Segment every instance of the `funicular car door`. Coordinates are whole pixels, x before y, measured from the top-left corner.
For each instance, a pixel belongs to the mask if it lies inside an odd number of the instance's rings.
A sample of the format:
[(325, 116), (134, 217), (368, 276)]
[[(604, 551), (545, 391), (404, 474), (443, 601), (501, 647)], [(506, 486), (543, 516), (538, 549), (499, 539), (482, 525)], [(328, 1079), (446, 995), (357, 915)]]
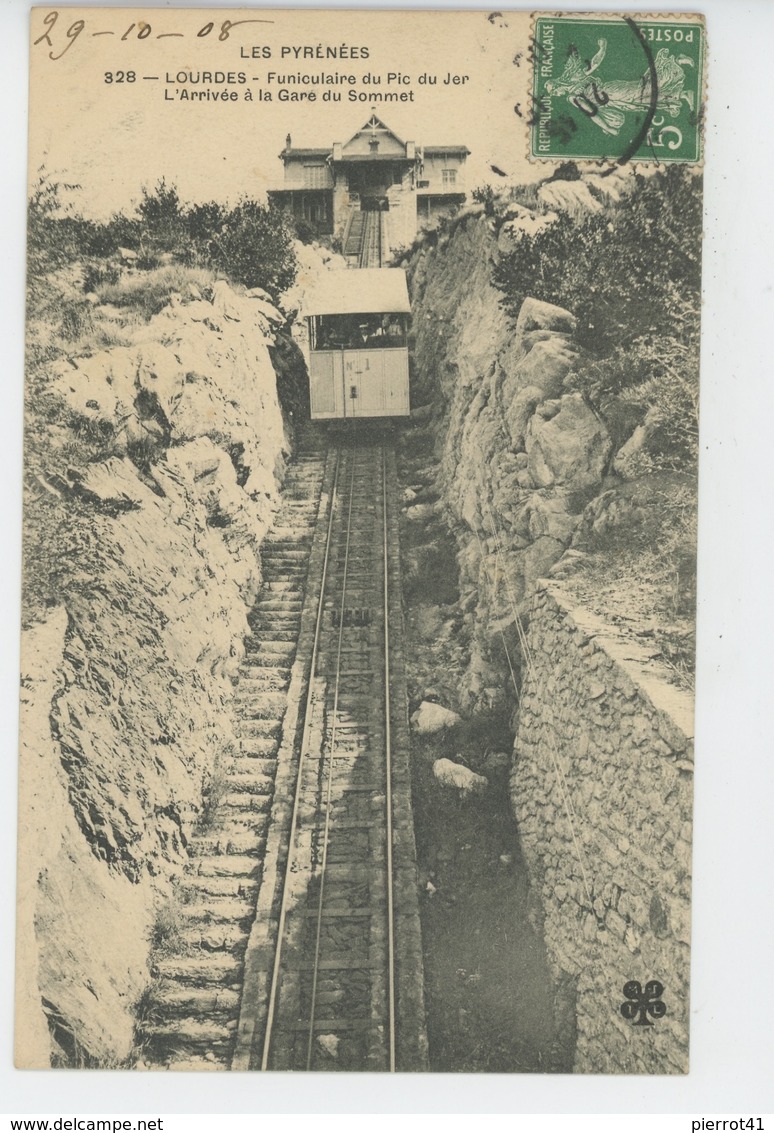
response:
[(346, 417), (369, 417), (382, 415), (384, 408), (384, 373), (383, 352), (376, 349), (348, 350), (344, 355), (344, 412)]
[(316, 352), (311, 354), (309, 367), (310, 387), (310, 404), (312, 419), (331, 418), (337, 416), (337, 399), (336, 394), (341, 386), (341, 364), (336, 368), (333, 352), (326, 353)]

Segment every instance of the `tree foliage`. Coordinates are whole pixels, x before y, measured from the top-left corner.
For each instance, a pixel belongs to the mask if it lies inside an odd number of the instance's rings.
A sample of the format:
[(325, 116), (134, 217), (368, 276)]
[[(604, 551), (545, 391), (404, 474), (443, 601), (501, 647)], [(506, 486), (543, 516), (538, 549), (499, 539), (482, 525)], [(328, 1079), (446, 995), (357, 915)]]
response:
[(66, 204), (63, 197), (75, 187), (52, 179), (45, 170), (41, 169), (30, 193), (28, 204), (27, 231), (28, 279), (29, 287), (34, 290), (38, 281), (47, 274), (67, 266), (78, 256), (80, 249), (80, 237), (79, 224)]
[(484, 184), (473, 189), (471, 196), (474, 201), (484, 205), (485, 215), (490, 217), (495, 215), (496, 198), (496, 194), (493, 188), (490, 184)]
[(580, 223), (564, 213), (532, 237), (521, 240), (515, 250), (502, 258), (496, 273), (496, 283), (505, 292), (507, 308), (517, 311), (527, 294), (570, 308), (579, 319), (579, 339), (586, 345), (602, 353), (646, 333), (672, 329), (676, 305), (682, 318), (687, 304), (696, 309), (700, 286), (700, 197), (687, 182), (695, 175), (677, 165), (666, 172), (648, 176), (635, 174), (636, 186), (622, 207), (607, 208)]
[(296, 266), (292, 243), (293, 235), (283, 213), (273, 207), (265, 207), (246, 197), (222, 217), (221, 224), (208, 241), (208, 253), (211, 266), (225, 272), (233, 279), (250, 288), (262, 287), (275, 298), (293, 283), (296, 273)]
[(42, 172), (29, 201), (29, 274), (31, 287), (46, 275), (77, 261), (86, 265), (86, 279), (97, 279), (105, 266), (90, 261), (106, 260), (125, 248), (137, 255), (137, 268), (153, 268), (172, 261), (213, 270), (246, 287), (262, 287), (275, 299), (294, 281), (296, 270), (292, 231), (282, 212), (245, 197), (231, 209), (217, 202), (190, 205), (183, 202), (176, 187), (162, 178), (153, 188), (143, 187), (141, 199), (134, 212), (121, 212), (102, 222), (87, 220), (65, 205), (66, 192), (74, 187), (60, 184)]

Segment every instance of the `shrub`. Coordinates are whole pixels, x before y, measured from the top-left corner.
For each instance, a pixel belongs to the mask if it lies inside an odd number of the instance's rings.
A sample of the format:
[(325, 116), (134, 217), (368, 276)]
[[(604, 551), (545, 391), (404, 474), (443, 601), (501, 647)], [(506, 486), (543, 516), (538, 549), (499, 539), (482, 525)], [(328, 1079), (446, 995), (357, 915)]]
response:
[(217, 758), (214, 769), (205, 779), (202, 785), (202, 797), (203, 803), (197, 825), (197, 833), (206, 833), (216, 827), (219, 809), (229, 790), (229, 780), (222, 766), (223, 762), (234, 755), (234, 746), (232, 742), (227, 742)]
[(293, 246), (293, 232), (286, 216), (274, 207), (265, 207), (250, 199), (244, 199), (224, 217), (219, 231), (215, 232), (210, 240), (208, 256), (212, 265), (227, 273), (232, 279), (250, 288), (261, 287), (276, 298), (294, 283), (297, 268)]
[(633, 189), (622, 206), (608, 205), (599, 213), (578, 221), (564, 214), (532, 236), (523, 235), (514, 250), (501, 258), (494, 275), (507, 309), (515, 316), (527, 295), (566, 307), (578, 317), (578, 341), (587, 349), (583, 369), (573, 376), (574, 385), (594, 401), (611, 392), (658, 407), (660, 419), (649, 450), (655, 467), (688, 470), (694, 467), (698, 448), (697, 431), (701, 219), (700, 195), (693, 191), (695, 174), (683, 166), (650, 175), (634, 174)]
[[(297, 268), (293, 244), (294, 234), (293, 221), (274, 208), (245, 197), (230, 209), (216, 202), (186, 206), (176, 187), (162, 178), (153, 189), (143, 186), (141, 199), (134, 215), (116, 214), (103, 223), (84, 219), (65, 200), (67, 193), (77, 187), (56, 181), (42, 169), (30, 195), (28, 221), (28, 272), (31, 309), (45, 291), (47, 276), (82, 261), (88, 265), (81, 281), (86, 292), (103, 283), (118, 285), (108, 301), (120, 305), (138, 306), (134, 292), (148, 292), (142, 305), (146, 315), (155, 313), (164, 302), (164, 283), (159, 294), (153, 294), (161, 277), (145, 284), (133, 283), (122, 300), (122, 285), (104, 262), (124, 247), (137, 252), (136, 268), (149, 272), (160, 271), (173, 263), (213, 270), (246, 287), (262, 287), (276, 299), (294, 282)], [(316, 234), (311, 225), (300, 231), (301, 238), (313, 239)]]
[(474, 201), (484, 205), (484, 209), (486, 217), (491, 217), (495, 215), (495, 209), (496, 195), (492, 186), (488, 184), (473, 189), (471, 196)]
[(155, 921), (151, 930), (150, 943), (156, 957), (176, 952), (179, 946), (181, 930), (184, 923), (184, 913), (181, 900), (176, 895), (172, 895), (158, 909)]
[(601, 354), (649, 332), (668, 330), (673, 326), (673, 308), (677, 302), (684, 318), (687, 306), (696, 311), (700, 285), (700, 247), (701, 221), (700, 198), (690, 183), (695, 174), (683, 167), (674, 166), (665, 172), (649, 176), (634, 174), (635, 184), (623, 207), (610, 206), (578, 223), (565, 214), (530, 238), (524, 236), (515, 250), (501, 258), (494, 279), (503, 292), (506, 307), (515, 314), (528, 294), (569, 308), (578, 316), (580, 342)]
[(147, 255), (171, 252), (180, 255), (189, 242), (184, 208), (175, 185), (168, 186), (163, 177), (151, 192), (143, 185), (142, 198), (137, 208), (143, 253)]
[(227, 213), (226, 209), (216, 201), (191, 206), (186, 213), (186, 226), (188, 235), (198, 248), (200, 254), (206, 257), (210, 255), (212, 241), (216, 235), (221, 232)]
[(204, 268), (193, 268), (178, 264), (174, 264), (121, 276), (116, 283), (107, 282), (98, 286), (95, 291), (101, 303), (137, 309), (147, 321), (167, 305), (172, 294), (178, 293), (187, 299), (196, 294), (205, 294), (215, 281), (212, 271)]
[(43, 266), (49, 270), (71, 261), (77, 249), (73, 243), (73, 228), (63, 223), (68, 214), (68, 208), (62, 200), (63, 191), (69, 191), (76, 187), (52, 180), (45, 169), (41, 169), (31, 191), (28, 203), (28, 254), (34, 258), (45, 256)]

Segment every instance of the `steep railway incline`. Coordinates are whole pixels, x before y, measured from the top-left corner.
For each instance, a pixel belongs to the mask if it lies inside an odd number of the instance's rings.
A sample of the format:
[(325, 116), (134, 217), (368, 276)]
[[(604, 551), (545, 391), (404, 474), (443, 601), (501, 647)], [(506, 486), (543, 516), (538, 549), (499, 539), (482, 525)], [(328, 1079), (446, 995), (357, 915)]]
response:
[(359, 263), (359, 268), (382, 268), (382, 221), (383, 215), (381, 211), (370, 210), (364, 213), (365, 219), (363, 229)]
[(382, 268), (384, 240), (384, 213), (376, 210), (363, 210), (353, 207), (350, 217), (346, 226), (343, 245), (343, 254), (347, 257), (357, 257), (357, 268)]
[(179, 1069), (223, 1069), (230, 1063), (240, 1006), (243, 957), (253, 919), (262, 870), (282, 728), (300, 624), (309, 557), (326, 463), (324, 448), (302, 450), (289, 470), (278, 518), (262, 546), (264, 584), (250, 619), (253, 634), (247, 641), (236, 694), (240, 724), (239, 749), (223, 756), (216, 771), (207, 820), (189, 847), (192, 860), (178, 891), (179, 904), (154, 969), (155, 981), (148, 996), (138, 1037), (148, 1063)]
[(364, 230), (366, 218), (366, 213), (352, 205), (348, 222), (346, 226), (342, 252), (347, 257), (355, 256), (360, 257), (362, 252)]
[(224, 762), (222, 791), (208, 830), (196, 837), (190, 868), (181, 888), (183, 919), (170, 953), (159, 957), (140, 1036), (148, 1061), (167, 1068), (374, 1070), (423, 1069), (427, 1065), (405, 687), (394, 450), (383, 440), (364, 433), (356, 441), (346, 434), (328, 452), (307, 454), (295, 465), (277, 523), (265, 545), (265, 585), (251, 618), (253, 630), (237, 692), (241, 716), (240, 748)]

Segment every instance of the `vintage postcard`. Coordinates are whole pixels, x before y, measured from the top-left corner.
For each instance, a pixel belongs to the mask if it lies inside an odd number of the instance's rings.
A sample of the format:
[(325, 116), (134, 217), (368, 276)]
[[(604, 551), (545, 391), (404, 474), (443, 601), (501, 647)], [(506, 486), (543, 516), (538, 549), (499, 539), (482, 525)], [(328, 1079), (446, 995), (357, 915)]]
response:
[(665, 1075), (688, 1072), (699, 346), (705, 26), (698, 14), (36, 7), (31, 14), (25, 489), (16, 998), (16, 1066), (186, 1071), (408, 1071)]

